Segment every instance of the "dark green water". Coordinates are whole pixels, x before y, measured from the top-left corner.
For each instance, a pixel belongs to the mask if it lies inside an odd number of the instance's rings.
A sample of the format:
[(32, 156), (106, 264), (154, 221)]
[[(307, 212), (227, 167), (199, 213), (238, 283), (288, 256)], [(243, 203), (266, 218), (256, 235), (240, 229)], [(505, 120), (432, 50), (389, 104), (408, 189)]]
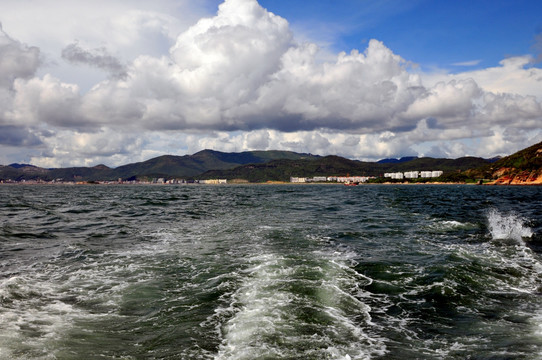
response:
[(0, 359), (542, 359), (542, 187), (410, 186), (279, 186), (0, 186)]

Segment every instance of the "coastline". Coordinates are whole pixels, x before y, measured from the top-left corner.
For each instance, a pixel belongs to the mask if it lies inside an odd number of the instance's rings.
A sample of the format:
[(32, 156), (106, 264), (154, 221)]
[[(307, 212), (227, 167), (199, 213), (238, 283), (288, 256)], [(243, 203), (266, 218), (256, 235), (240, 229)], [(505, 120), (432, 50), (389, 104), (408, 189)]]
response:
[[(345, 186), (344, 183), (332, 182), (317, 182), (295, 183), (284, 181), (268, 181), (266, 182), (247, 182), (237, 183), (215, 184), (185, 183), (172, 184), (162, 183), (147, 183), (149, 182), (133, 183), (103, 182), (57, 182), (53, 183), (45, 182), (0, 182), (0, 186), (86, 186), (175, 186), (254, 186), (277, 185), (310, 186), (316, 185), (335, 186)], [(481, 184), (477, 183), (453, 182), (419, 182), (411, 183), (407, 182), (395, 183), (390, 182), (378, 183), (361, 183), (355, 186), (422, 186), (426, 185), (431, 186), (450, 186), (454, 185), (469, 186), (494, 186), (498, 187), (507, 186), (515, 187), (534, 186), (542, 186), (542, 181), (524, 183), (504, 183), (496, 180), (491, 182)]]

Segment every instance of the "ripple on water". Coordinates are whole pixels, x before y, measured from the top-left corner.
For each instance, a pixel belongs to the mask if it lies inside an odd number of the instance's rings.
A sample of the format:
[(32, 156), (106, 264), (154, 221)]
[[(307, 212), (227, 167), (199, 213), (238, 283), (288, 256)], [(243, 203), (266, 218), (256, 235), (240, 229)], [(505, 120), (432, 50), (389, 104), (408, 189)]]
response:
[(261, 358), (348, 359), (537, 358), (541, 353), (542, 268), (539, 255), (531, 246), (540, 236), (540, 190), (473, 187), (362, 187), (346, 190), (342, 187), (262, 187), (82, 187), (0, 187), (0, 201), (10, 206), (0, 206), (0, 358), (12, 359), (61, 358), (125, 358), (250, 359)]

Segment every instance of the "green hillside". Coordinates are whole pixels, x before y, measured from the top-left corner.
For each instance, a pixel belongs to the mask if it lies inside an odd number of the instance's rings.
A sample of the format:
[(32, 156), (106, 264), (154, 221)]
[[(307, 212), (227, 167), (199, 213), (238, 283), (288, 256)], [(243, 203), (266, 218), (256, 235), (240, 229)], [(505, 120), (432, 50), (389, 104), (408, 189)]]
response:
[(361, 162), (351, 160), (336, 156), (327, 156), (322, 158), (293, 160), (285, 159), (275, 160), (265, 163), (243, 165), (230, 170), (212, 170), (204, 173), (196, 178), (201, 179), (221, 178), (230, 179), (243, 179), (252, 182), (279, 181), (289, 181), (290, 177), (294, 176), (303, 177), (309, 176), (340, 175), (345, 175), (360, 168)]
[(381, 163), (356, 161), (337, 156), (328, 156), (320, 158), (289, 160), (285, 159), (272, 161), (264, 164), (251, 164), (225, 170), (211, 170), (196, 177), (200, 179), (222, 178), (227, 179), (243, 179), (253, 182), (276, 181), (289, 181), (290, 177), (337, 176), (355, 175), (366, 176), (381, 176), (387, 172), (421, 171), (428, 170), (441, 170), (447, 172), (453, 172), (462, 171), (487, 164), (488, 160), (470, 157), (455, 159), (416, 158), (407, 162), (397, 163)]
[(251, 151), (236, 153), (227, 153), (211, 150), (204, 150), (192, 155), (178, 156), (166, 155), (151, 159), (144, 162), (126, 165), (116, 168), (113, 173), (115, 178), (152, 177), (167, 177), (190, 178), (201, 174), (210, 170), (219, 170), (232, 169), (241, 165), (255, 163), (255, 164), (262, 163), (278, 159), (293, 159), (316, 158), (316, 156), (285, 151)]
[(251, 151), (236, 153), (226, 153), (210, 150), (204, 150), (194, 154), (182, 156), (164, 155), (141, 162), (124, 165), (113, 169), (103, 165), (92, 167), (74, 167), (68, 168), (46, 169), (28, 165), (13, 164), (13, 166), (0, 166), (0, 180), (12, 180), (16, 181), (27, 180), (40, 180), (48, 181), (59, 179), (66, 181), (92, 181), (126, 179), (159, 178), (191, 178), (212, 169), (231, 169), (241, 165), (252, 163), (262, 163), (278, 159), (309, 159), (318, 158), (318, 156), (285, 151)]
[(380, 177), (387, 172), (398, 172), (440, 170), (445, 172), (440, 181), (461, 181), (477, 179), (496, 179), (504, 176), (522, 178), (531, 183), (542, 171), (542, 142), (494, 162), (490, 160), (473, 157), (466, 157), (455, 159), (417, 158), (399, 162), (367, 162), (352, 160), (337, 156), (320, 156), (284, 151), (251, 151), (235, 153), (227, 153), (211, 150), (204, 150), (192, 155), (179, 156), (167, 155), (161, 156), (141, 162), (124, 165), (113, 169), (103, 165), (92, 167), (81, 167), (46, 169), (30, 165), (14, 164), (7, 166), (0, 166), (0, 180), (40, 180), (48, 181), (59, 179), (66, 181), (98, 181), (102, 180), (163, 178), (204, 179), (218, 178), (229, 179), (241, 179), (252, 182), (279, 181), (289, 181), (290, 177), (337, 176), (355, 175)]
[(496, 179), (503, 176), (512, 177), (522, 174), (534, 173), (533, 176), (538, 176), (538, 174), (542, 172), (542, 142), (536, 144), (505, 157), (491, 164), (468, 171), (469, 176), (488, 179)]

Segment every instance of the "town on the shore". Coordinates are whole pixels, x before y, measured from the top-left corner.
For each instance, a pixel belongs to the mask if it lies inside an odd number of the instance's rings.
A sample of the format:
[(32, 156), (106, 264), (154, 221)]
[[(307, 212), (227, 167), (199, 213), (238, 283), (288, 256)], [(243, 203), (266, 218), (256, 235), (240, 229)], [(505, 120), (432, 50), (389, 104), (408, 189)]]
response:
[[(174, 178), (170, 179), (162, 178), (155, 178), (144, 180), (124, 180), (120, 178), (116, 180), (94, 181), (73, 181), (61, 179), (56, 179), (49, 181), (39, 180), (0, 180), (0, 184), (90, 184), (160, 184), (164, 185), (169, 184), (211, 184), (215, 185), (233, 183), (249, 183), (241, 179), (228, 180), (226, 179), (180, 179)], [(324, 176), (302, 177), (290, 177), (290, 183), (300, 184), (301, 183), (332, 183), (355, 184), (365, 183), (378, 178), (374, 176), (348, 176)], [(421, 178), (424, 179), (437, 178), (443, 174), (443, 171), (438, 170), (436, 171), (414, 171), (387, 173), (383, 174), (383, 179), (398, 180), (409, 180)]]
[[(322, 176), (316, 176), (312, 177), (290, 177), (290, 183), (299, 183), (322, 182), (352, 183), (364, 183), (372, 179), (377, 179), (373, 176), (332, 176), (328, 177)], [(442, 175), (443, 171), (438, 170), (436, 171), (413, 171), (405, 172), (385, 173), (383, 178), (387, 178), (397, 180), (427, 178), (436, 178)]]

